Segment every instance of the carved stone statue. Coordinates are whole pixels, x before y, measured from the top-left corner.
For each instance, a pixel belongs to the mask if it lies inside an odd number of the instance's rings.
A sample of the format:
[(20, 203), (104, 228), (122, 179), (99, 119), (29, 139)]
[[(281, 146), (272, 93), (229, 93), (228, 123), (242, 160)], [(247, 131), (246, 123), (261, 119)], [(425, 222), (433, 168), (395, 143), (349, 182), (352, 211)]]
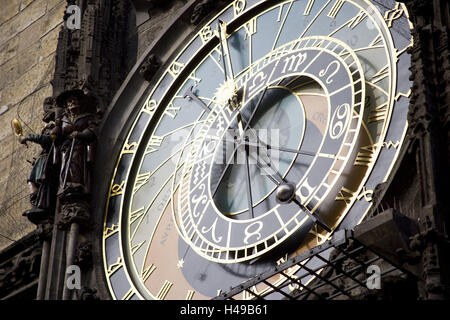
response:
[(55, 110), (54, 106), (55, 102), (53, 98), (46, 98), (43, 105), (44, 113), (43, 121), (47, 123), (42, 130), (40, 134), (31, 134), (19, 137), (20, 143), (25, 144), (28, 142), (39, 144), (42, 148), (38, 158), (34, 161), (32, 170), (27, 180), (30, 191), (30, 202), (32, 206), (32, 210), (28, 210), (23, 214), (32, 222), (37, 224), (49, 218), (49, 216), (53, 211), (55, 204), (56, 187), (55, 174), (59, 169), (53, 164), (54, 142), (54, 137), (51, 133), (55, 128)]
[(86, 95), (80, 90), (71, 90), (63, 93), (57, 99), (57, 104), (62, 110), (62, 115), (56, 122), (55, 132), (60, 146), (61, 166), (59, 181), (58, 197), (64, 202), (71, 198), (83, 198), (90, 194), (90, 184), (91, 176), (90, 171), (94, 158), (94, 152), (96, 137), (95, 129), (97, 124), (95, 111), (91, 106)]

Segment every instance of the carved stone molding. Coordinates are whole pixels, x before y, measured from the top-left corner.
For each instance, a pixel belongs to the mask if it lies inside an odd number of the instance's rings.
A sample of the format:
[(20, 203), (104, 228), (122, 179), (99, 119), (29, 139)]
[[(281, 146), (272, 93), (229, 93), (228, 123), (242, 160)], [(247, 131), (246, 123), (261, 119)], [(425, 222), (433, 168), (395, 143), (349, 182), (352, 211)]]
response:
[(190, 19), (190, 22), (195, 25), (197, 24), (210, 13), (215, 6), (218, 6), (219, 1), (219, 5), (224, 1), (208, 0), (202, 0), (197, 4), (196, 4), (193, 10), (193, 12)]
[(77, 293), (79, 301), (80, 300), (99, 300), (99, 298), (97, 294), (97, 290), (93, 288), (83, 287), (82, 287), (81, 291)]
[(140, 75), (145, 79), (145, 80), (150, 82), (154, 75), (157, 71), (161, 64), (160, 58), (153, 54), (151, 54), (144, 62), (141, 66), (139, 70)]
[[(71, 30), (62, 26), (60, 31), (56, 53), (55, 73), (52, 82), (55, 97), (65, 91), (78, 89), (83, 90), (85, 94), (96, 97), (98, 101), (98, 109), (103, 110), (108, 104), (124, 79), (134, 59), (127, 50), (128, 32), (128, 23), (130, 19), (130, 1), (113, 1), (109, 0), (93, 1), (83, 1), (83, 5), (79, 4), (82, 8), (81, 29), (77, 30)], [(75, 4), (72, 0), (67, 0), (68, 5)], [(64, 20), (69, 19), (66, 13)]]
[(0, 265), (0, 299), (17, 289), (26, 285), (36, 279), (38, 276), (40, 268), (40, 264), (41, 250), (38, 242), (35, 245), (23, 251)]
[(51, 240), (53, 228), (53, 222), (48, 221), (47, 223), (42, 223), (37, 226), (37, 231), (36, 229), (38, 239), (42, 242), (47, 240)]
[(92, 243), (89, 241), (84, 241), (78, 245), (78, 247), (75, 258), (74, 263), (74, 264), (78, 265), (81, 269), (85, 270), (92, 266)]
[(78, 201), (80, 202), (68, 203), (62, 205), (61, 211), (59, 217), (58, 228), (63, 230), (69, 228), (72, 223), (77, 223), (81, 225), (86, 225), (89, 220), (90, 216), (90, 208), (89, 204), (85, 201)]

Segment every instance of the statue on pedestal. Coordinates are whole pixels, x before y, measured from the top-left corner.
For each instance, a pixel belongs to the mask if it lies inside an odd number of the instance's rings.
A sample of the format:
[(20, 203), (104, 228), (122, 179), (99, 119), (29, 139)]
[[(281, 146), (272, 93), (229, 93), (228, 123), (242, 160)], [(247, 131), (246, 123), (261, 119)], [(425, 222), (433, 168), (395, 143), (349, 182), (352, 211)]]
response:
[(97, 117), (94, 109), (89, 102), (87, 96), (80, 90), (71, 90), (63, 93), (57, 98), (57, 104), (61, 111), (61, 116), (56, 121), (56, 126), (53, 132), (57, 138), (61, 159), (61, 167), (59, 179), (58, 197), (62, 202), (66, 202), (73, 198), (76, 199), (86, 199), (90, 193), (91, 183), (91, 176), (90, 172), (94, 159), (96, 136), (95, 130), (97, 125)]
[(55, 110), (54, 106), (55, 102), (53, 98), (46, 98), (43, 105), (44, 113), (43, 121), (46, 123), (40, 134), (29, 134), (25, 136), (19, 135), (19, 142), (23, 144), (30, 142), (41, 145), (42, 149), (38, 157), (33, 163), (33, 167), (27, 180), (30, 191), (30, 201), (32, 209), (25, 211), (23, 215), (27, 217), (32, 223), (37, 224), (48, 221), (52, 215), (55, 207), (57, 182), (56, 175), (58, 168), (54, 163), (53, 158), (55, 150), (54, 143), (54, 137), (51, 132), (55, 129)]

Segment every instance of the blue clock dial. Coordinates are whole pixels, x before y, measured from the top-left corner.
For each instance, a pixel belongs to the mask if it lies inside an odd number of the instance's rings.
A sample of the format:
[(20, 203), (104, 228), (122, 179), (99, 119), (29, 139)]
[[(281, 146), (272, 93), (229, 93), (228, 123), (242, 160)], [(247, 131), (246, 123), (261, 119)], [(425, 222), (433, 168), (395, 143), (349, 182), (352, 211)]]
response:
[[(161, 76), (150, 83), (135, 121), (130, 128), (112, 176), (103, 235), (105, 272), (112, 296), (118, 299), (208, 299), (241, 282), (323, 242), (341, 228), (351, 228), (360, 222), (371, 207), (373, 190), (388, 177), (399, 154), (407, 126), (407, 109), (410, 92), (408, 48), (412, 45), (407, 10), (392, 0), (385, 0), (383, 6), (371, 0), (235, 0), (214, 16), (207, 18), (166, 62)], [(269, 284), (261, 284), (255, 291), (264, 293), (284, 284), (284, 277), (274, 277)], [(302, 270), (297, 268), (288, 271), (293, 277)], [(314, 268), (314, 261), (305, 261), (305, 265)]]

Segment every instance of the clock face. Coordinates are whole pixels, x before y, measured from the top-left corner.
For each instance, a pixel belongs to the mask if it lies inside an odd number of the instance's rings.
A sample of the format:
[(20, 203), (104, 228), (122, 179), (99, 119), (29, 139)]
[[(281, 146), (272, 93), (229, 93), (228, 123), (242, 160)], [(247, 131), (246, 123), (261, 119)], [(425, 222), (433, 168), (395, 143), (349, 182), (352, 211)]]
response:
[[(286, 1), (236, 0), (201, 25), (187, 42), (167, 64), (165, 72), (149, 88), (116, 162), (116, 169), (112, 176), (105, 217), (103, 240), (105, 272), (112, 297), (118, 299), (208, 299), (290, 258), (326, 241), (335, 230), (352, 228), (362, 220), (372, 205), (372, 194), (377, 185), (387, 180), (404, 139), (410, 91), (408, 49), (412, 44), (406, 8), (393, 1), (385, 0), (383, 4), (366, 0), (308, 0)], [(284, 283), (284, 276), (273, 276), (270, 285), (260, 284), (254, 290), (265, 293)], [(294, 277), (304, 271), (298, 267), (288, 271)], [(314, 269), (314, 261), (309, 260), (304, 265)], [(283, 290), (296, 289), (286, 286)]]

